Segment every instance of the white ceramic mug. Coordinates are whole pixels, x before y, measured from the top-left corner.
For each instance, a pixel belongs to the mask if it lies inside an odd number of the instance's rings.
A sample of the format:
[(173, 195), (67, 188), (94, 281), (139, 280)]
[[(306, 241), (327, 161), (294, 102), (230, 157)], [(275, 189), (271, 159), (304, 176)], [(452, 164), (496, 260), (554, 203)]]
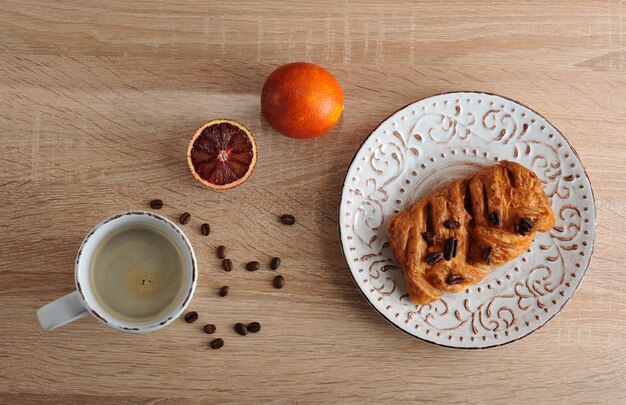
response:
[[(78, 252), (75, 264), (75, 281), (77, 290), (42, 307), (37, 312), (38, 319), (44, 330), (51, 330), (90, 314), (107, 326), (120, 331), (134, 333), (143, 333), (157, 330), (163, 328), (181, 315), (191, 300), (197, 283), (197, 269), (195, 253), (187, 237), (175, 224), (163, 217), (149, 212), (133, 211), (115, 215), (101, 222), (86, 236)], [(98, 246), (106, 237), (119, 228), (137, 224), (149, 226), (165, 232), (179, 247), (184, 259), (186, 275), (184, 293), (177, 298), (178, 302), (169, 313), (165, 314), (162, 318), (148, 322), (131, 322), (119, 319), (103, 308), (95, 298), (89, 279), (90, 265), (92, 257)]]

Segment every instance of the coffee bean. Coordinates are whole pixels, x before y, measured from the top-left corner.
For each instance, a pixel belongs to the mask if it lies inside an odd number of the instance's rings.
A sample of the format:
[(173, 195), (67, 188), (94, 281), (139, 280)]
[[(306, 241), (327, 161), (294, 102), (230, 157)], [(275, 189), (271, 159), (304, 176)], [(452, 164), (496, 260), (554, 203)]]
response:
[(153, 209), (161, 209), (163, 206), (164, 205), (162, 200), (158, 199), (155, 199), (150, 202), (150, 207)]
[(273, 281), (273, 284), (275, 288), (279, 289), (283, 288), (283, 287), (285, 283), (284, 277), (281, 275), (279, 275), (275, 277)]
[(217, 338), (213, 340), (209, 344), (211, 348), (216, 350), (222, 348), (224, 345), (224, 340), (221, 338)]
[(223, 297), (227, 296), (229, 292), (229, 288), (228, 286), (224, 286), (220, 289), (219, 294), (222, 298)]
[(182, 214), (179, 219), (179, 222), (184, 225), (188, 223), (189, 222), (191, 217), (190, 213), (186, 212)]
[(260, 263), (257, 261), (252, 261), (248, 263), (247, 262), (246, 269), (249, 271), (255, 271), (259, 270), (260, 266)]
[(279, 267), (281, 263), (281, 259), (277, 257), (273, 257), (275, 258), (272, 258), (270, 264), (270, 268), (273, 270), (277, 270)]
[(232, 271), (232, 260), (230, 259), (223, 259), (222, 262), (222, 267), (224, 271), (228, 272)]
[(531, 219), (529, 218), (521, 218), (519, 223), (514, 227), (515, 232), (523, 236), (532, 231), (534, 225)]
[(442, 260), (443, 260), (443, 254), (439, 252), (435, 252), (427, 255), (426, 254), (425, 260), (430, 266), (434, 265)]
[(235, 331), (239, 334), (243, 336), (247, 335), (248, 331), (247, 326), (241, 323), (236, 323), (234, 327)]
[(489, 215), (489, 219), (494, 225), (498, 226), (501, 224), (501, 220), (500, 215), (498, 211), (494, 211)]
[(533, 227), (533, 223), (531, 219), (526, 217), (520, 219), (520, 223), (524, 224), (525, 226), (530, 228), (531, 230)]
[(485, 260), (489, 260), (494, 250), (493, 247), (488, 247), (483, 251), (482, 258)]
[(198, 318), (198, 313), (195, 311), (191, 311), (186, 314), (184, 318), (187, 323), (191, 323), (195, 322)]
[(464, 277), (458, 274), (451, 273), (448, 277), (447, 276), (446, 283), (449, 285), (454, 285), (462, 283), (465, 281)]
[(451, 260), (453, 251), (455, 237), (450, 237), (445, 240), (444, 245), (444, 249), (443, 254), (445, 259), (447, 260)]
[(223, 259), (227, 256), (226, 255), (227, 250), (225, 246), (221, 245), (217, 248), (217, 254), (218, 258)]
[(285, 214), (280, 217), (280, 220), (283, 224), (288, 225), (294, 225), (296, 221), (296, 220), (294, 216), (289, 214)]
[(204, 236), (208, 236), (210, 232), (210, 228), (209, 224), (205, 223), (204, 222), (201, 226), (200, 230), (202, 235)]
[(451, 219), (446, 219), (448, 220), (444, 221), (444, 226), (449, 229), (455, 229), (460, 227), (460, 223), (458, 221)]
[(216, 332), (216, 326), (212, 324), (206, 324), (204, 327), (204, 332), (207, 334), (212, 334)]
[(259, 332), (261, 330), (261, 326), (259, 322), (252, 322), (248, 324), (247, 328), (248, 332), (255, 333)]
[(427, 243), (427, 245), (432, 245), (434, 241), (435, 236), (434, 232), (427, 231), (422, 233), (422, 237)]

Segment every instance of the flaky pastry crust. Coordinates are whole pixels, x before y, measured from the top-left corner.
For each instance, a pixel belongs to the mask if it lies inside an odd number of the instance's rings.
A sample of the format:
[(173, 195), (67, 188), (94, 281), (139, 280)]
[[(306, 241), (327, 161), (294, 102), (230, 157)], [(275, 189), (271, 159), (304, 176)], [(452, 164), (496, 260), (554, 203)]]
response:
[(504, 161), (499, 164), (484, 169), (472, 177), (454, 181), (403, 211), (393, 216), (387, 228), (388, 240), (407, 283), (410, 299), (417, 304), (426, 304), (439, 299), (444, 292), (459, 292), (480, 281), (495, 267), (503, 264), (521, 255), (531, 244), (536, 233), (550, 230), (554, 225), (555, 217), (540, 180), (532, 171), (514, 162)]

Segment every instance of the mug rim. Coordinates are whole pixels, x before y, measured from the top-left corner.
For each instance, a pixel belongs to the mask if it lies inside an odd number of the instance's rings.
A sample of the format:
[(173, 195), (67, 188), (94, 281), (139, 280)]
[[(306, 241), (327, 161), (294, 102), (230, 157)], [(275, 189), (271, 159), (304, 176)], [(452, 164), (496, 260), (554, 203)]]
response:
[[(125, 211), (113, 215), (103, 220), (92, 228), (83, 240), (78, 251), (75, 262), (75, 283), (82, 303), (87, 311), (96, 319), (101, 323), (113, 329), (124, 332), (131, 333), (144, 333), (158, 330), (170, 324), (181, 315), (188, 305), (192, 298), (197, 284), (197, 262), (194, 250), (192, 245), (185, 233), (174, 223), (170, 220), (160, 215), (146, 211)], [(154, 220), (162, 221), (168, 225), (175, 232), (180, 236), (187, 250), (184, 254), (189, 256), (191, 263), (191, 283), (183, 301), (179, 307), (170, 311), (147, 326), (128, 326), (135, 324), (129, 321), (127, 325), (111, 319), (107, 319), (106, 314), (102, 314), (94, 310), (83, 292), (83, 288), (80, 283), (79, 278), (80, 264), (83, 257), (83, 250), (90, 239), (102, 226), (125, 217), (138, 217), (141, 216), (146, 216)], [(91, 301), (95, 300), (94, 296)]]

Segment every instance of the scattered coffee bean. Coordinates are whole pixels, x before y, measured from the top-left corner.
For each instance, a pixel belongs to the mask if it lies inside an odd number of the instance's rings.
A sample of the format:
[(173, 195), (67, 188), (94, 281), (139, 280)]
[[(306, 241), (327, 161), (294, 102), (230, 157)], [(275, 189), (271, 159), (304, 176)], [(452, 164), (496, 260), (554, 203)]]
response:
[(229, 291), (229, 287), (227, 286), (223, 286), (219, 291), (219, 295), (222, 297), (224, 297), (228, 295)]
[(443, 254), (439, 252), (435, 253), (431, 253), (427, 255), (426, 254), (425, 261), (431, 266), (439, 262), (443, 259)]
[(283, 276), (282, 275), (278, 275), (274, 278), (273, 282), (273, 286), (278, 289), (280, 289), (284, 287), (285, 281)]
[(195, 322), (198, 318), (198, 313), (195, 311), (191, 311), (186, 314), (184, 318), (187, 323), (191, 323)]
[(252, 261), (248, 263), (247, 262), (246, 269), (249, 271), (255, 271), (259, 270), (260, 266), (260, 263), (257, 261)]
[(296, 220), (294, 216), (289, 214), (285, 214), (280, 217), (280, 220), (283, 224), (288, 225), (294, 225), (296, 221)]
[(434, 241), (435, 235), (435, 233), (434, 232), (426, 231), (427, 232), (423, 232), (422, 235), (423, 239), (427, 242), (427, 245), (432, 245)]
[(210, 342), (210, 347), (213, 349), (219, 349), (223, 347), (224, 345), (224, 340), (221, 338), (216, 338)]
[(499, 212), (495, 211), (489, 215), (490, 222), (491, 221), (494, 225), (498, 226), (501, 224), (501, 220)]
[(234, 327), (235, 331), (239, 334), (243, 336), (247, 335), (248, 332), (248, 328), (244, 324), (240, 323), (236, 323)]
[(281, 263), (281, 259), (277, 257), (273, 257), (275, 258), (272, 258), (270, 264), (270, 268), (273, 270), (277, 270), (279, 267)]
[(204, 327), (204, 332), (207, 334), (212, 334), (216, 332), (216, 326), (212, 324), (206, 324)]
[(446, 280), (446, 283), (449, 285), (454, 285), (459, 284), (465, 281), (464, 277), (458, 274), (452, 273), (450, 274), (449, 274)]
[(158, 199), (155, 199), (150, 202), (150, 207), (153, 209), (161, 209), (163, 206), (164, 205), (162, 200)]
[(190, 213), (186, 212), (182, 214), (179, 219), (179, 222), (184, 225), (188, 223), (189, 222), (191, 217)]
[(217, 248), (217, 254), (218, 258), (223, 259), (226, 257), (227, 250), (225, 246), (221, 245)]
[(455, 238), (454, 237), (450, 237), (445, 240), (444, 244), (444, 248), (443, 255), (446, 260), (451, 260), (453, 256), (452, 255), (454, 247), (454, 242)]
[(230, 259), (223, 259), (222, 262), (222, 266), (223, 270), (227, 272), (231, 272), (232, 270), (232, 260)]
[(457, 221), (452, 219), (448, 219), (444, 221), (444, 226), (449, 229), (455, 229), (460, 227), (460, 223)]
[(459, 240), (458, 239), (454, 239), (452, 253), (452, 258), (456, 257), (457, 253)]
[(247, 328), (248, 332), (255, 333), (259, 332), (261, 330), (261, 326), (259, 322), (252, 322), (248, 324)]
[(200, 228), (201, 234), (204, 236), (208, 236), (210, 232), (210, 227), (208, 223), (203, 223)]

